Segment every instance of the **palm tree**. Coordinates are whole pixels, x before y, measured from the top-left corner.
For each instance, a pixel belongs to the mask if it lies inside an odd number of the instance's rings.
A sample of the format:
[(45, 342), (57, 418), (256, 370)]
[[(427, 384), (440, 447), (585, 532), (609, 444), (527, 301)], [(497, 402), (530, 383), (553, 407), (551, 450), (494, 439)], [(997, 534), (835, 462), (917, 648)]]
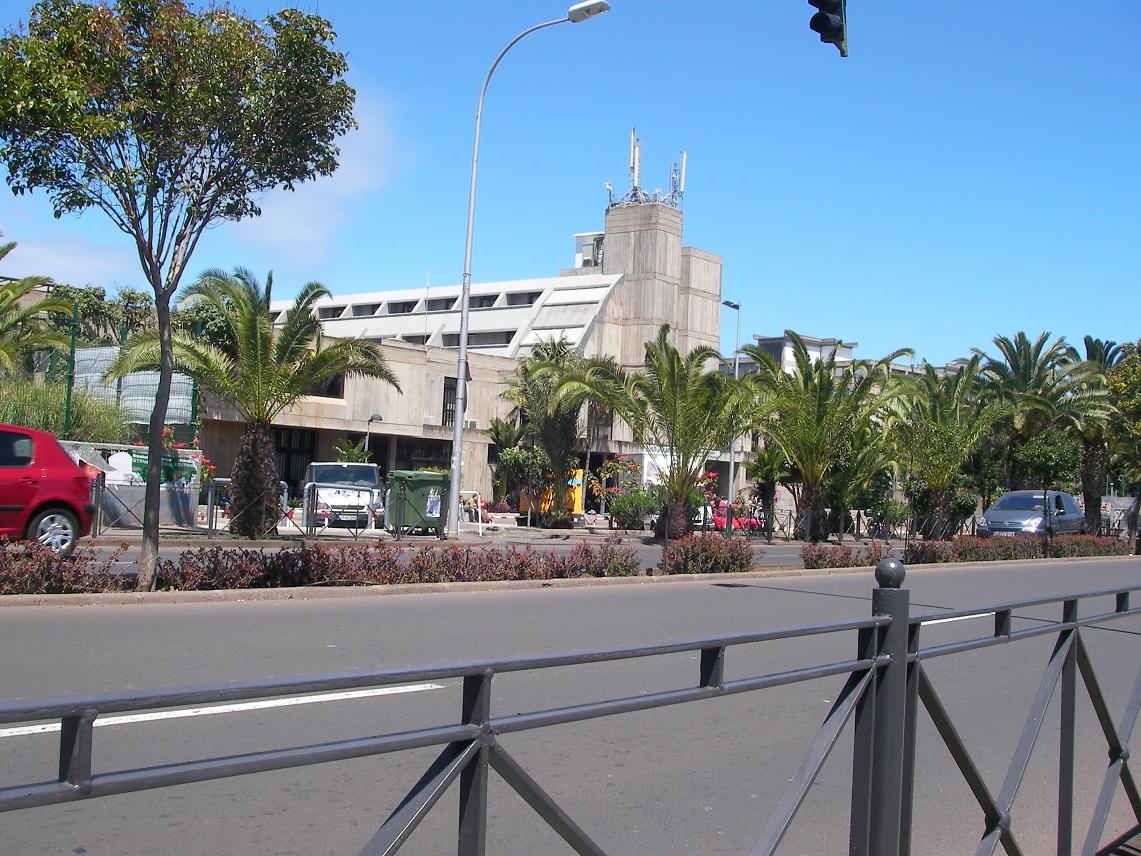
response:
[(953, 373), (941, 377), (928, 365), (903, 402), (903, 412), (897, 427), (897, 436), (911, 471), (923, 479), (931, 493), (931, 506), (934, 512), (933, 519), (924, 529), (924, 536), (947, 537), (950, 526), (950, 497), (951, 489), (965, 462), (993, 424), (1006, 413), (1006, 405), (996, 399), (982, 401), (980, 371), (982, 358), (976, 354)]
[(508, 492), (506, 473), (500, 472), (499, 455), (505, 450), (517, 446), (522, 439), (523, 432), (520, 426), (513, 420), (506, 420), (495, 417), (489, 422), (488, 433), (494, 447), (494, 457), (491, 462), (493, 471), (493, 484), (496, 500), (502, 499)]
[(889, 430), (885, 427), (882, 416), (877, 416), (852, 427), (843, 443), (839, 447), (825, 482), (824, 493), (830, 512), (830, 520), (839, 542), (843, 542), (848, 512), (852, 507), (857, 496), (864, 491), (876, 476), (892, 466), (895, 461)]
[(555, 340), (542, 340), (534, 345), (530, 353), (521, 359), (516, 371), (509, 377), (503, 397), (513, 405), (521, 423), (522, 437), (531, 441), (545, 452), (551, 463), (553, 479), (553, 511), (559, 514), (566, 508), (569, 475), (578, 465), (577, 447), (579, 442), (578, 424), (583, 398), (554, 400), (554, 394), (562, 376), (582, 371), (587, 363), (564, 338)]
[(755, 460), (746, 463), (746, 471), (748, 478), (754, 482), (756, 491), (760, 498), (764, 517), (764, 529), (767, 539), (770, 543), (773, 538), (775, 507), (775, 496), (777, 485), (790, 475), (788, 458), (782, 449), (775, 443), (761, 445), (759, 435), (754, 439)]
[[(53, 284), (51, 279), (43, 276), (31, 276), (18, 279), (0, 277), (0, 374), (12, 374), (18, 368), (21, 356), (42, 349), (66, 346), (68, 342), (67, 336), (51, 330), (47, 323), (46, 314), (51, 312), (72, 314), (71, 302), (55, 297), (48, 297), (35, 301), (29, 299), (37, 290)], [(0, 261), (18, 245), (14, 242), (0, 244)]]
[(823, 531), (824, 490), (826, 479), (840, 452), (849, 443), (852, 431), (881, 419), (899, 394), (899, 384), (889, 371), (890, 362), (911, 352), (902, 348), (877, 361), (854, 360), (845, 365), (837, 364), (836, 350), (814, 361), (801, 338), (793, 331), (785, 331), (793, 343), (795, 369), (787, 374), (771, 356), (756, 346), (747, 346), (742, 350), (755, 361), (759, 371), (746, 377), (757, 390), (755, 417), (759, 429), (766, 439), (778, 445), (801, 476), (798, 510), (804, 517), (804, 535), (807, 540), (819, 540)]
[[(1109, 411), (1101, 412), (1086, 412), (1076, 426), (1082, 443), (1081, 466), (1081, 481), (1084, 505), (1086, 531), (1095, 534), (1099, 531), (1101, 523), (1101, 506), (1109, 460), (1106, 437)], [(1089, 376), (1086, 383), (1099, 389), (1104, 389), (1108, 373), (1122, 357), (1122, 350), (1116, 342), (1099, 339), (1086, 334), (1084, 338), (1085, 362)]]
[(984, 358), (983, 370), (990, 380), (985, 393), (1008, 405), (1008, 413), (1001, 423), (1007, 438), (1004, 460), (1008, 484), (1023, 483), (1028, 487), (1035, 486), (1026, 473), (1018, 473), (1016, 478), (1011, 478), (1010, 467), (1014, 452), (1028, 440), (1050, 427), (1068, 428), (1107, 410), (1104, 388), (1087, 382), (1092, 371), (1080, 361), (1076, 350), (1061, 337), (1050, 343), (1050, 332), (1044, 332), (1033, 342), (1020, 330), (1013, 339), (998, 335), (993, 341), (1002, 358), (995, 359), (976, 349), (975, 354)]
[(743, 386), (713, 367), (720, 359), (716, 351), (703, 345), (684, 355), (669, 341), (670, 326), (662, 325), (655, 340), (645, 343), (644, 372), (628, 372), (613, 362), (590, 364), (583, 371), (564, 374), (555, 393), (554, 402), (590, 399), (609, 409), (630, 428), (635, 440), (644, 447), (661, 449), (668, 458), (662, 479), (666, 501), (666, 537), (679, 537), (690, 531), (692, 519), (688, 506), (697, 481), (711, 452), (725, 449), (748, 429), (747, 417), (750, 400)]
[[(375, 342), (356, 339), (323, 340), (313, 304), (330, 293), (322, 284), (312, 281), (303, 287), (276, 332), (270, 312), (272, 273), (263, 287), (248, 270), (236, 267), (231, 275), (219, 269), (210, 269), (184, 291), (182, 301), (202, 301), (210, 304), (225, 323), (232, 350), (226, 350), (181, 332), (173, 334), (174, 367), (194, 378), (202, 388), (233, 404), (247, 421), (232, 471), (233, 531), (257, 539), (274, 527), (278, 514), (278, 476), (270, 426), (275, 416), (325, 381), (339, 374), (378, 378), (400, 388)], [(156, 368), (159, 360), (159, 340), (155, 333), (145, 333), (133, 339), (109, 369), (109, 377), (120, 377), (135, 371)]]

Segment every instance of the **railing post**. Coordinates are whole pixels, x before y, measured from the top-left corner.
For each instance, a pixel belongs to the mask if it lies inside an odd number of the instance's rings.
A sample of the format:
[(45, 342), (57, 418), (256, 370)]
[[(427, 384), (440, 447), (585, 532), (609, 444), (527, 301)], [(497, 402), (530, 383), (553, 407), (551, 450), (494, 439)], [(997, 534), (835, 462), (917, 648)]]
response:
[[(1062, 671), (1060, 692), (1059, 777), (1058, 794), (1059, 804), (1057, 834), (1057, 856), (1070, 856), (1072, 850), (1074, 769), (1075, 738), (1076, 645), (1072, 645), (1066, 656)], [(1063, 601), (1063, 623), (1075, 622), (1078, 617), (1078, 600)], [(1078, 633), (1076, 627), (1071, 633)]]
[(890, 658), (886, 665), (879, 668), (876, 680), (869, 831), (869, 852), (878, 856), (899, 856), (900, 848), (904, 777), (904, 755), (907, 703), (907, 672), (909, 625), (909, 592), (901, 588), (905, 574), (904, 566), (896, 559), (884, 559), (877, 565), (875, 575), (879, 586), (873, 593), (873, 615), (890, 617), (891, 622), (881, 629), (879, 653)]
[[(460, 776), (458, 841), (458, 856), (485, 856), (486, 848), (489, 749), (486, 742), (487, 734), (483, 733), (479, 739), (482, 744), (476, 757), (465, 767)], [(486, 733), (487, 722), (490, 717), (491, 687), (492, 671), (487, 671), (481, 674), (466, 676), (463, 681), (462, 722), (480, 725)]]

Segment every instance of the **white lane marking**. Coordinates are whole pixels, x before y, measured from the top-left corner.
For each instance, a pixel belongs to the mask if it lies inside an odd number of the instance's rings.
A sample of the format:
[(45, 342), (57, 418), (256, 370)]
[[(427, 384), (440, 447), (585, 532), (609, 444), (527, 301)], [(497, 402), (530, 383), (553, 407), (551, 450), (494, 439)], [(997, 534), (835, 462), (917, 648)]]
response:
[(928, 620), (921, 623), (925, 626), (968, 620), (993, 616), (995, 612), (982, 612), (975, 614), (946, 618), (942, 619)]
[[(349, 700), (438, 689), (444, 686), (434, 683), (423, 683), (410, 685), (331, 693), (195, 708), (188, 708), (95, 719), (94, 727), (110, 726), (142, 722), (173, 719), (301, 705), (325, 702)], [(0, 729), (0, 738), (61, 731), (61, 722), (55, 722), (31, 726)]]

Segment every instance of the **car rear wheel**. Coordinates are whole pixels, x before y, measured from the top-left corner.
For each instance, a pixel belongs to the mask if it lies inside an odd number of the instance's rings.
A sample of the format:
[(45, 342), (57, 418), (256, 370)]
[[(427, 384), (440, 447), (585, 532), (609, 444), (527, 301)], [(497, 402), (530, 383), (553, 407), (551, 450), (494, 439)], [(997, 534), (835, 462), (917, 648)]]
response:
[(74, 549), (79, 535), (78, 518), (69, 510), (61, 508), (50, 508), (39, 512), (30, 522), (26, 533), (29, 540), (34, 540), (58, 555), (68, 556)]

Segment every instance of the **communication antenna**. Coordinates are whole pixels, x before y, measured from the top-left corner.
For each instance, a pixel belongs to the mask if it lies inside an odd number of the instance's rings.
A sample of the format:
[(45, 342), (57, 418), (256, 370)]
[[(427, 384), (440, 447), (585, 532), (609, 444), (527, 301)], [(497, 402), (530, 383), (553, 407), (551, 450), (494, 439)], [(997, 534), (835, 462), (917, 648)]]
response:
[(659, 188), (650, 193), (642, 189), (641, 163), (641, 140), (637, 138), (635, 127), (630, 130), (629, 153), (629, 174), (630, 188), (626, 194), (616, 199), (613, 193), (611, 183), (606, 181), (605, 188), (608, 194), (608, 207), (624, 206), (633, 204), (658, 203), (679, 207), (685, 188), (686, 163), (687, 157), (685, 150), (680, 153), (680, 163), (670, 164), (670, 190), (664, 193)]

